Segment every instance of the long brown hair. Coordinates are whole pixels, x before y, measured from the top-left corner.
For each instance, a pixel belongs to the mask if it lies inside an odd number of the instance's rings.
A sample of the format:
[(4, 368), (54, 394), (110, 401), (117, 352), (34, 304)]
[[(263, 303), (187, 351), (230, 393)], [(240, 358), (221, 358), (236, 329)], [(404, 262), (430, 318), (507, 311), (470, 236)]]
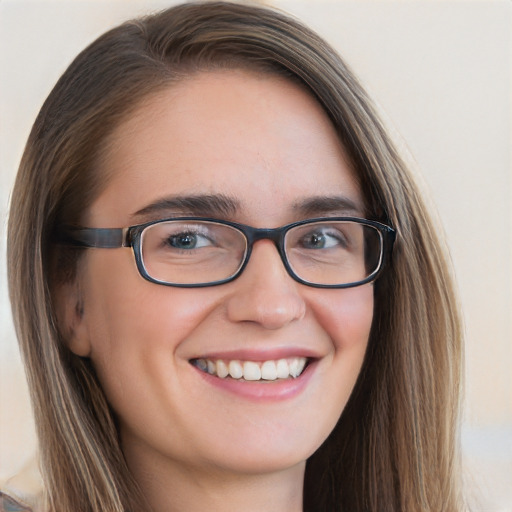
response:
[(96, 163), (109, 134), (147, 96), (200, 70), (242, 67), (281, 75), (304, 85), (325, 109), (351, 158), (367, 202), (368, 216), (391, 223), (398, 233), (391, 264), (375, 284), (375, 313), (366, 357), (358, 382), (335, 430), (306, 465), (304, 509), (308, 511), (460, 511), (457, 434), (461, 380), (461, 331), (451, 277), (444, 249), (414, 179), (394, 147), (364, 90), (339, 56), (322, 39), (295, 20), (268, 8), (219, 2), (185, 4), (114, 28), (95, 41), (75, 59), (46, 100), (30, 134), (13, 191), (8, 230), (8, 260), (10, 295), (34, 408), (49, 510), (59, 512), (119, 512), (144, 508), (123, 457), (113, 417), (89, 360), (75, 356), (67, 348), (57, 324), (51, 291), (57, 281), (73, 280), (80, 251), (65, 249), (52, 243), (52, 236), (59, 223), (77, 223), (109, 177), (98, 173)]

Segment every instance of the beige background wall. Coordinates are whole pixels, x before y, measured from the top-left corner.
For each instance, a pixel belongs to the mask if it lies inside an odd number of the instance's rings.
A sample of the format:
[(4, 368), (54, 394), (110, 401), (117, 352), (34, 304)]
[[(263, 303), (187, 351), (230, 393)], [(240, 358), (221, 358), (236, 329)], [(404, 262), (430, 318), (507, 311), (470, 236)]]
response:
[[(463, 438), (467, 462), (481, 491), (481, 509), (490, 512), (512, 511), (512, 297), (511, 66), (512, 58), (511, 25), (512, 3), (508, 0), (330, 0), (286, 0), (269, 2), (299, 16), (333, 43), (368, 87), (405, 150), (411, 152), (436, 205), (450, 245), (461, 294), (467, 329), (467, 379), (466, 408)], [(33, 454), (35, 443), (26, 391), (11, 323), (6, 287), (5, 264), (5, 224), (10, 189), (28, 131), (45, 96), (75, 54), (102, 31), (125, 18), (169, 5), (170, 1), (91, 0), (0, 0), (0, 481), (17, 470)]]

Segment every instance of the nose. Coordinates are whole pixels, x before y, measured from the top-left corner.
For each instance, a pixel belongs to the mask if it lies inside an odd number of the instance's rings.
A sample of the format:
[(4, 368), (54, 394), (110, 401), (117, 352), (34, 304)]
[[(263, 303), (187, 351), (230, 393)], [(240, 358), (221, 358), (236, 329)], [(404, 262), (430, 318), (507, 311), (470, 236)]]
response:
[(273, 242), (269, 240), (260, 240), (254, 244), (250, 259), (241, 276), (231, 283), (233, 291), (227, 302), (227, 316), (233, 322), (252, 322), (258, 324), (267, 329), (275, 330), (303, 317), (306, 311), (306, 305), (299, 289), (302, 285), (295, 282), (288, 274)]

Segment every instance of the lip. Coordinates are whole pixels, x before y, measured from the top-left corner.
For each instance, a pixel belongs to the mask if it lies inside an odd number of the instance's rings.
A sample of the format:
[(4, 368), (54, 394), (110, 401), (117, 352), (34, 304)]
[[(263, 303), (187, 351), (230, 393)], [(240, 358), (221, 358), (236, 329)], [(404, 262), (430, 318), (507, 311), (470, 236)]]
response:
[(314, 360), (320, 359), (322, 355), (309, 349), (293, 347), (287, 348), (278, 348), (261, 350), (240, 349), (229, 351), (210, 352), (198, 354), (193, 356), (189, 360), (202, 358), (215, 360), (220, 359), (228, 361), (231, 360), (262, 362), (269, 360), (275, 360), (296, 357), (303, 357), (307, 359)]
[[(290, 399), (300, 394), (305, 388), (310, 379), (314, 373), (318, 362), (317, 358), (310, 360), (308, 364), (299, 377), (273, 381), (251, 381), (239, 380), (228, 377), (226, 378), (220, 378), (202, 371), (193, 365), (190, 367), (203, 379), (205, 383), (225, 392), (232, 394), (245, 399), (256, 401), (278, 401)], [(269, 359), (258, 359), (258, 361), (264, 361)], [(214, 358), (213, 354), (208, 357)], [(231, 360), (235, 358), (230, 355)], [(245, 359), (255, 361), (255, 359)], [(296, 351), (293, 355), (297, 355)], [(236, 354), (241, 353), (237, 351)]]

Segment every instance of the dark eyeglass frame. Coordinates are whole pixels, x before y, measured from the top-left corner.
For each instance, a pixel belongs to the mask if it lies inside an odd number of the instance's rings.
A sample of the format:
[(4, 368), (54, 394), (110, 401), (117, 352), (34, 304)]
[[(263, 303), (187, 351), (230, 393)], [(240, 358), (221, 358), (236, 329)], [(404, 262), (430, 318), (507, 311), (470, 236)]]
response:
[[(134, 253), (137, 267), (140, 274), (147, 281), (166, 286), (185, 288), (195, 288), (215, 286), (233, 281), (242, 274), (251, 256), (253, 244), (257, 241), (267, 239), (273, 241), (276, 247), (287, 272), (295, 281), (308, 286), (319, 288), (349, 288), (359, 286), (375, 280), (389, 261), (396, 236), (396, 231), (388, 225), (376, 221), (355, 217), (322, 217), (299, 221), (276, 228), (257, 228), (234, 222), (212, 218), (187, 216), (161, 219), (124, 228), (79, 228), (68, 226), (64, 226), (59, 229), (56, 239), (58, 243), (85, 248), (110, 248), (131, 247)], [(209, 222), (232, 227), (242, 233), (247, 241), (247, 250), (244, 260), (237, 271), (232, 275), (222, 280), (204, 283), (185, 284), (160, 281), (150, 276), (147, 272), (143, 262), (141, 247), (142, 232), (151, 225), (170, 221), (185, 222)], [(304, 280), (295, 274), (288, 261), (284, 243), (287, 232), (296, 227), (321, 222), (333, 222), (335, 221), (353, 222), (372, 227), (379, 232), (381, 239), (381, 256), (379, 264), (376, 270), (363, 280), (352, 283), (342, 284), (318, 284)]]

